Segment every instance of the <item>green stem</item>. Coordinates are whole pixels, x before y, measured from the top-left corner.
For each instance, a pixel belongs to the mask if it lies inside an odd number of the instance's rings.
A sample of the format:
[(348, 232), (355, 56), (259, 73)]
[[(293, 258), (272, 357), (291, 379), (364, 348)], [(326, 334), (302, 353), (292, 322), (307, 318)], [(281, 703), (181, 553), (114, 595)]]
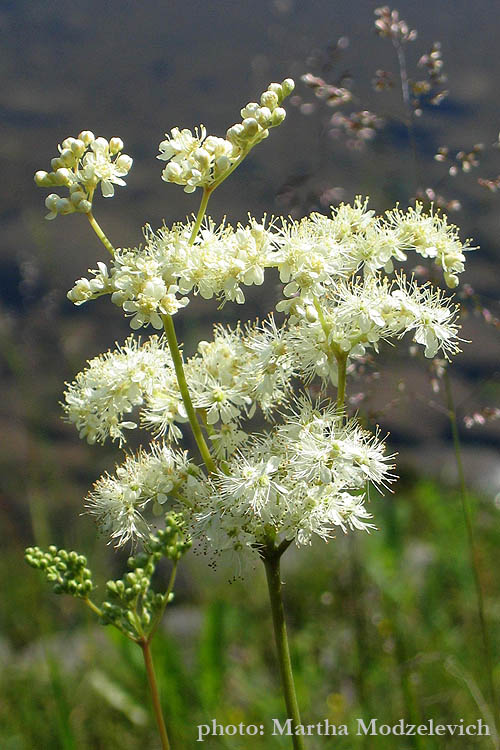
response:
[(101, 609), (93, 603), (91, 599), (85, 598), (84, 601), (87, 606), (98, 616), (101, 617), (102, 613)]
[(241, 163), (251, 149), (251, 147), (244, 151), (227, 172), (226, 172), (209, 187), (204, 187), (202, 199), (190, 237), (189, 241), (189, 245), (193, 244), (199, 230), (206, 211), (207, 206), (211, 195), (218, 186), (224, 182)]
[(189, 240), (189, 245), (193, 244), (196, 237), (200, 228), (201, 224), (205, 214), (209, 199), (212, 193), (216, 186), (215, 184), (213, 187), (209, 188), (204, 187), (202, 199), (200, 205), (196, 218)]
[(148, 642), (152, 642), (151, 641), (161, 621), (167, 605), (169, 600), (170, 595), (174, 587), (178, 563), (175, 562), (172, 570), (167, 588), (165, 595), (164, 603), (161, 609), (157, 615), (152, 627), (147, 637)]
[[(280, 565), (281, 552), (274, 547), (269, 547), (261, 554), (265, 567), (271, 607), (279, 667), (287, 712), (287, 716), (291, 721), (294, 728), (298, 727), (301, 723), (299, 709), (296, 695), (289, 647), (281, 588)], [(303, 736), (292, 734), (292, 741), (294, 750), (304, 750)]]
[(108, 251), (113, 258), (115, 254), (115, 249), (110, 241), (107, 237), (94, 217), (91, 211), (86, 214), (90, 224), (97, 236)]
[(148, 639), (142, 639), (138, 642), (143, 653), (144, 661), (156, 720), (161, 740), (162, 750), (170, 750), (170, 745), (162, 711), (158, 688), (151, 651)]
[(221, 177), (212, 184), (211, 191), (212, 191), (225, 181), (235, 170), (239, 166), (249, 153), (256, 143), (254, 143), (246, 148), (241, 154), (228, 171), (224, 173), (222, 177)]
[(497, 732), (500, 728), (500, 708), (498, 704), (493, 674), (493, 665), (490, 641), (485, 615), (483, 594), (480, 573), (480, 568), (475, 540), (474, 533), (462, 459), (461, 445), (460, 440), (449, 372), (445, 371), (444, 378), (448, 412), (451, 428), (458, 473), (462, 509), (466, 528), (470, 560), (476, 592), (478, 615), (482, 639), (487, 679)]
[(346, 381), (346, 376), (348, 353), (343, 352), (336, 355), (338, 374), (337, 397), (336, 408), (337, 414), (343, 417), (345, 409)]
[(166, 335), (175, 370), (180, 391), (189, 421), (193, 434), (206, 467), (209, 473), (214, 473), (217, 468), (203, 435), (189, 392), (185, 376), (182, 359), (177, 340), (172, 315), (162, 315)]

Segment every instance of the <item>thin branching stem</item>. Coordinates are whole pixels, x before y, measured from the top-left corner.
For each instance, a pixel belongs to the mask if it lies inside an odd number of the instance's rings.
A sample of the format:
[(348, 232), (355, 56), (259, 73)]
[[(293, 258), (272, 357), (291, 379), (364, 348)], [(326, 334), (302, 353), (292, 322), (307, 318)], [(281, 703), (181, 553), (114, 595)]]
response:
[(147, 639), (150, 643), (163, 617), (164, 612), (167, 605), (174, 586), (176, 577), (178, 562), (176, 561), (173, 566), (170, 577), (164, 597), (164, 603), (162, 607), (158, 613), (149, 633)]
[(478, 616), (482, 638), (486, 673), (490, 697), (496, 725), (497, 733), (500, 728), (500, 708), (498, 704), (493, 672), (493, 664), (489, 634), (486, 622), (483, 591), (481, 581), (480, 567), (472, 520), (472, 515), (467, 490), (463, 465), (460, 439), (450, 377), (447, 371), (445, 371), (444, 378), (448, 412), (451, 428), (459, 481), (461, 503), (467, 535), (471, 568), (476, 592)]
[(406, 114), (406, 122), (409, 140), (413, 158), (414, 182), (416, 190), (419, 184), (419, 176), (418, 178), (419, 166), (414, 126), (414, 112), (411, 102), (405, 52), (403, 46), (399, 40), (394, 40), (393, 43), (397, 54), (401, 84), (402, 96)]
[(337, 397), (336, 406), (337, 414), (343, 418), (345, 413), (346, 382), (347, 363), (348, 353), (343, 352), (336, 355), (337, 363), (338, 380), (337, 387)]
[(208, 188), (204, 187), (203, 194), (199, 209), (193, 227), (189, 240), (189, 245), (192, 245), (197, 235), (206, 212), (208, 202), (212, 193), (214, 188)]
[(84, 601), (85, 603), (91, 610), (95, 614), (100, 617), (102, 616), (102, 611), (93, 601), (88, 598), (85, 598)]
[(115, 254), (115, 249), (110, 241), (103, 231), (93, 215), (91, 211), (86, 214), (92, 228), (101, 242), (113, 258)]

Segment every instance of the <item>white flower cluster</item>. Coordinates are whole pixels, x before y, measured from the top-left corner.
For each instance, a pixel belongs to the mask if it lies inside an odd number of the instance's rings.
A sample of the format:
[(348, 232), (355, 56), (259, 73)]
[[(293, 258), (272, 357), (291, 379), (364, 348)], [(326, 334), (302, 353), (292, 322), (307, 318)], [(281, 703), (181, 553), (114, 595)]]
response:
[(252, 219), (247, 227), (239, 226), (235, 229), (229, 225), (216, 226), (209, 220), (191, 245), (189, 239), (193, 224), (176, 224), (170, 229), (164, 226), (156, 234), (147, 226), (145, 230), (146, 243), (144, 247), (116, 250), (109, 269), (104, 263), (98, 263), (98, 268), (90, 271), (94, 278), (80, 278), (68, 293), (68, 298), (78, 305), (104, 294), (111, 294), (112, 303), (122, 307), (131, 318), (130, 324), (133, 330), (150, 324), (157, 329), (163, 328), (162, 314), (174, 314), (189, 302), (185, 294), (192, 292), (208, 299), (216, 296), (222, 299), (243, 303), (245, 299), (241, 285), (263, 284), (264, 269), (272, 265), (275, 252), (271, 243), (272, 235), (263, 225)]
[(175, 451), (166, 444), (153, 444), (149, 451), (140, 451), (137, 456), (128, 456), (123, 464), (117, 467), (113, 476), (107, 473), (96, 482), (91, 493), (87, 497), (86, 506), (90, 513), (96, 517), (98, 524), (116, 546), (120, 546), (131, 540), (147, 537), (150, 529), (143, 515), (145, 508), (151, 504), (155, 514), (160, 515), (168, 499), (175, 500), (182, 496), (183, 491), (189, 492), (190, 478), (198, 473), (197, 467), (188, 460), (186, 452)]
[[(135, 429), (139, 423), (127, 417), (136, 407), (140, 413), (140, 424), (166, 440), (177, 441), (182, 434), (178, 425), (186, 422), (187, 418), (167, 342), (154, 336), (142, 344), (131, 337), (121, 346), (91, 360), (88, 365), (67, 388), (63, 405), (67, 420), (74, 423), (81, 437), (92, 443), (105, 441), (108, 437), (122, 444), (126, 441), (126, 430)], [(230, 455), (247, 436), (239, 427), (242, 419), (253, 415), (258, 404), (266, 415), (285, 399), (290, 389), (290, 380), (293, 374), (293, 356), (287, 350), (284, 331), (277, 328), (271, 317), (263, 326), (256, 325), (233, 329), (215, 326), (213, 341), (200, 341), (197, 353), (185, 362), (185, 370), (194, 406), (202, 415), (210, 431), (210, 437), (217, 455)]]
[(91, 131), (82, 131), (76, 138), (68, 137), (58, 147), (59, 155), (51, 160), (52, 172), (37, 171), (34, 180), (39, 187), (68, 187), (70, 197), (62, 197), (52, 192), (46, 199), (45, 204), (49, 211), (46, 218), (53, 219), (59, 214), (65, 215), (76, 212), (87, 213), (91, 211), (94, 192), (100, 182), (103, 197), (113, 197), (115, 185), (125, 186), (123, 177), (127, 175), (132, 165), (132, 157), (122, 153), (123, 143), (120, 138), (114, 137), (109, 141), (101, 137), (96, 138)]
[(429, 284), (418, 285), (415, 281), (409, 281), (401, 274), (392, 282), (386, 277), (376, 275), (362, 279), (345, 280), (330, 288), (328, 294), (321, 298), (320, 315), (306, 314), (289, 327), (287, 338), (289, 350), (295, 353), (296, 368), (307, 383), (316, 375), (325, 380), (330, 379), (336, 384), (337, 376), (337, 356), (356, 357), (364, 356), (367, 349), (372, 348), (378, 352), (379, 342), (401, 337), (408, 333), (413, 334), (413, 341), (423, 346), (425, 357), (432, 358), (440, 351), (449, 360), (449, 355), (458, 353), (458, 327), (456, 323), (457, 309), (443, 293)]
[[(445, 356), (457, 351), (457, 327), (454, 321), (455, 309), (440, 291), (427, 284), (420, 286), (399, 274), (393, 282), (377, 274), (338, 281), (319, 298), (317, 315), (287, 317), (279, 327), (272, 316), (262, 323), (231, 329), (216, 325), (212, 341), (200, 341), (197, 352), (183, 363), (191, 399), (223, 472), (192, 479), (186, 509), (199, 534), (218, 549), (255, 549), (267, 533), (307, 543), (313, 533), (326, 538), (336, 528), (368, 528), (363, 489), (368, 482), (381, 486), (391, 479), (381, 440), (360, 429), (352, 420), (345, 425), (333, 407), (301, 399), (291, 413), (286, 413), (283, 424), (273, 424), (262, 437), (250, 437), (244, 423), (253, 416), (257, 407), (276, 421), (278, 407), (286, 409), (292, 397), (292, 384), (296, 377), (307, 383), (315, 376), (336, 383), (338, 359), (363, 355), (368, 347), (377, 348), (380, 341), (403, 336), (408, 331), (429, 357), (441, 350)], [(121, 348), (92, 360), (65, 392), (65, 410), (68, 418), (91, 443), (109, 437), (124, 443), (126, 431), (138, 425), (129, 415), (137, 406), (140, 424), (170, 442), (182, 438), (180, 425), (188, 420), (166, 339), (153, 337), (141, 346), (130, 337)], [(121, 542), (129, 538), (137, 521), (143, 495), (137, 494), (132, 505), (121, 484), (106, 477), (92, 501), (101, 517), (114, 518), (113, 535)], [(141, 475), (146, 487), (152, 486), (145, 473)]]
[[(97, 225), (94, 229), (112, 255), (109, 266), (101, 262), (70, 290), (68, 297), (77, 305), (105, 294), (126, 313), (134, 330), (147, 326), (166, 330), (166, 338), (154, 336), (143, 344), (131, 337), (113, 351), (93, 359), (66, 389), (64, 408), (67, 418), (91, 444), (111, 438), (123, 446), (128, 431), (140, 425), (161, 440), (97, 481), (86, 505), (118, 545), (143, 536), (148, 529), (146, 511), (162, 512), (167, 500), (181, 506), (193, 532), (211, 550), (256, 553), (266, 544), (309, 543), (314, 535), (327, 539), (339, 530), (372, 528), (365, 504), (371, 484), (380, 489), (393, 480), (391, 459), (379, 437), (361, 429), (354, 420), (344, 420), (344, 390), (347, 361), (408, 333), (429, 358), (459, 352), (455, 305), (439, 290), (398, 273), (391, 280), (387, 275), (412, 252), (441, 266), (447, 286), (456, 287), (470, 244), (460, 242), (457, 228), (438, 212), (425, 213), (421, 204), (402, 212), (398, 207), (378, 217), (359, 197), (352, 205), (342, 204), (327, 216), (315, 213), (299, 221), (250, 219), (246, 225), (216, 224), (204, 215), (209, 195), (286, 114), (281, 105), (294, 88), (290, 78), (280, 84), (271, 84), (261, 97), (241, 110), (242, 121), (228, 129), (225, 139), (208, 135), (203, 125), (193, 132), (174, 128), (160, 146), (159, 158), (167, 162), (162, 179), (182, 185), (187, 193), (202, 186), (204, 193), (197, 219), (154, 230), (146, 225), (142, 247), (114, 249)], [(132, 165), (119, 138), (109, 142), (86, 131), (64, 141), (50, 173), (38, 172), (35, 178), (39, 186), (68, 186), (70, 197), (48, 196), (49, 219), (60, 213), (90, 212), (97, 183), (108, 197)], [(279, 326), (271, 314), (264, 322), (229, 328), (215, 326), (212, 340), (200, 342), (194, 355), (186, 359), (178, 352), (170, 316), (188, 304), (190, 296), (244, 303), (244, 286), (263, 284), (266, 270), (274, 268), (285, 288), (276, 309), (285, 316)], [(315, 377), (338, 384), (338, 403), (312, 402), (307, 396), (293, 397), (298, 381), (307, 386)], [(207, 472), (171, 444), (181, 440), (185, 423), (189, 422)], [(259, 408), (269, 423), (262, 435), (251, 434), (248, 423)]]
[[(120, 445), (126, 441), (125, 430), (135, 429), (138, 423), (122, 418), (132, 412), (134, 408), (143, 405), (144, 399), (155, 391), (159, 377), (166, 372), (172, 373), (171, 356), (160, 344), (157, 337), (152, 337), (142, 345), (131, 337), (121, 346), (117, 346), (116, 350), (100, 355), (89, 362), (87, 368), (78, 374), (74, 381), (69, 384), (64, 396), (65, 400), (63, 406), (67, 420), (75, 424), (80, 436), (92, 444), (97, 442), (102, 443), (109, 437), (113, 440), (118, 440)], [(176, 417), (181, 420), (185, 415), (180, 413)]]
[(420, 205), (404, 214), (396, 209), (379, 218), (367, 209), (367, 204), (357, 200), (353, 206), (343, 205), (333, 210), (330, 217), (314, 214), (298, 222), (285, 222), (279, 229), (273, 221), (268, 227), (252, 218), (246, 226), (238, 225), (236, 229), (225, 223), (218, 227), (208, 218), (191, 244), (190, 237), (193, 227), (191, 222), (160, 228), (156, 233), (146, 226), (144, 247), (117, 250), (109, 267), (100, 262), (91, 279), (80, 278), (67, 295), (76, 305), (106, 294), (131, 317), (131, 328), (136, 329), (150, 324), (159, 331), (163, 326), (162, 315), (175, 313), (189, 303), (188, 294), (198, 294), (206, 299), (217, 297), (223, 301), (245, 302), (243, 286), (263, 283), (266, 269), (277, 268), (284, 285), (284, 299), (278, 303), (277, 310), (292, 314), (293, 318), (317, 316), (314, 308), (344, 278), (353, 277), (361, 270), (365, 279), (392, 269), (393, 261), (405, 261), (409, 249), (434, 259), (443, 267), (447, 283), (453, 285), (464, 267), (464, 252), (469, 246), (460, 242), (456, 228), (440, 215), (423, 213)]
[[(332, 284), (337, 283), (340, 277), (345, 277), (362, 270), (365, 277), (383, 270), (392, 272), (394, 261), (401, 262), (407, 259), (407, 251), (412, 250), (426, 258), (432, 258), (443, 268), (447, 286), (456, 286), (458, 279), (456, 275), (464, 270), (464, 250), (469, 248), (468, 242), (461, 244), (456, 226), (447, 224), (446, 217), (434, 212), (426, 214), (421, 204), (404, 212), (396, 208), (379, 217), (367, 207), (367, 202), (358, 198), (353, 205), (343, 204), (332, 210), (330, 217), (315, 213), (297, 222), (285, 222), (276, 241), (279, 248), (277, 260), (281, 280), (286, 284), (284, 292), (286, 298), (299, 294), (300, 301), (310, 301), (311, 297), (321, 297)], [(283, 300), (277, 308), (286, 311), (294, 310), (298, 301)]]
[(210, 188), (221, 182), (253, 147), (269, 135), (269, 129), (282, 123), (287, 113), (281, 106), (284, 99), (294, 90), (294, 82), (290, 79), (285, 79), (281, 84), (271, 83), (260, 99), (260, 104), (252, 102), (241, 110), (242, 122), (229, 127), (225, 138), (207, 135), (206, 128), (202, 125), (193, 132), (188, 129), (173, 128), (170, 135), (166, 134), (166, 139), (160, 143), (158, 159), (168, 162), (162, 173), (162, 180), (184, 186), (184, 191), (188, 193), (194, 192), (197, 187)]
[(418, 203), (415, 208), (409, 208), (406, 212), (396, 209), (386, 212), (386, 222), (396, 235), (398, 244), (401, 250), (413, 249), (423, 257), (433, 259), (437, 265), (443, 269), (445, 281), (448, 287), (455, 288), (459, 282), (458, 274), (463, 273), (465, 260), (464, 250), (471, 249), (468, 242), (464, 246), (460, 241), (457, 227), (448, 223), (446, 215), (431, 211), (429, 215), (424, 213), (422, 204)]
[(368, 530), (373, 527), (368, 521), (371, 517), (364, 505), (368, 484), (385, 485), (393, 480), (391, 456), (385, 456), (383, 443), (351, 421), (343, 424), (333, 405), (314, 403), (303, 397), (295, 405), (295, 409), (285, 416), (284, 423), (265, 436), (255, 437), (246, 443), (244, 451), (237, 451), (229, 460), (226, 471), (197, 484), (196, 503), (191, 512), (196, 535), (207, 542), (209, 547), (217, 552), (226, 550), (256, 552), (270, 534), (275, 540), (295, 539), (298, 545), (308, 544), (314, 534), (326, 539), (334, 535), (336, 529), (346, 530), (350, 528)]

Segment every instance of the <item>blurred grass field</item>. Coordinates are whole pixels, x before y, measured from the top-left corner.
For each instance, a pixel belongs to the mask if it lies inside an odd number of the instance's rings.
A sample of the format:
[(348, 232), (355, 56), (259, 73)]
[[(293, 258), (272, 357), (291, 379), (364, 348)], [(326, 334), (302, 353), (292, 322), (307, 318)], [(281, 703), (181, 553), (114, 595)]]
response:
[[(377, 717), (381, 723), (394, 723), (402, 717), (415, 724), (431, 718), (440, 723), (489, 721), (478, 695), (487, 698), (475, 596), (459, 496), (453, 489), (408, 476), (394, 495), (371, 500), (379, 530), (369, 535), (355, 534), (285, 556), (283, 579), (297, 685), (304, 723), (330, 722), (355, 727), (356, 718)], [(76, 601), (50, 594), (35, 571), (21, 566), (22, 545), (5, 526), (0, 572), (3, 600), (11, 604), (1, 612), (0, 746), (6, 750), (153, 748), (159, 747), (149, 704), (140, 650), (111, 629), (98, 626)], [(216, 719), (219, 724), (272, 724), (272, 718), (285, 719), (273, 647), (272, 630), (262, 570), (251, 571), (244, 580), (228, 585), (229, 569), (207, 572), (204, 560), (191, 553), (182, 566), (176, 598), (167, 611), (165, 625), (153, 643), (163, 705), (175, 749), (196, 747), (197, 725)], [(473, 497), (488, 620), (493, 637), (494, 663), (498, 663), (498, 626), (500, 619), (500, 593), (495, 575), (500, 518), (496, 507), (489, 498)], [(348, 737), (308, 737), (309, 748), (402, 748), (494, 747), (489, 738), (428, 738), (418, 746), (411, 737), (358, 737), (352, 734)], [(78, 549), (87, 554), (101, 587), (110, 570), (121, 568), (115, 554), (96, 539), (91, 523), (81, 520)], [(204, 748), (287, 748), (291, 739), (267, 735), (262, 738), (206, 738)], [(58, 543), (74, 542), (74, 530), (56, 533)], [(47, 532), (51, 520), (38, 518), (37, 524)]]

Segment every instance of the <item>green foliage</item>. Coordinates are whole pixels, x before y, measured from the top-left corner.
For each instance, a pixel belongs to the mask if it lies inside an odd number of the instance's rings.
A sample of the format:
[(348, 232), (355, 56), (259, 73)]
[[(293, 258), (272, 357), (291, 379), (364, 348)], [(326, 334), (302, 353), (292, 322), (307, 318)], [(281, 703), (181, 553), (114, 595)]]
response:
[[(381, 722), (391, 723), (406, 715), (453, 724), (459, 716), (469, 723), (484, 715), (475, 698), (478, 690), (487, 696), (487, 686), (481, 660), (481, 643), (460, 500), (455, 490), (415, 476), (394, 496), (374, 499), (371, 506), (379, 530), (367, 535), (350, 535), (285, 556), (283, 574), (284, 588), (297, 686), (307, 724), (325, 719), (353, 727), (358, 716), (379, 717)], [(141, 650), (115, 629), (98, 630), (68, 596), (63, 603), (40, 599), (38, 582), (14, 566), (20, 550), (6, 539), (2, 584), (6, 599), (13, 602), (18, 586), (22, 586), (25, 618), (37, 625), (31, 630), (19, 631), (12, 620), (4, 620), (5, 641), (17, 644), (3, 658), (5, 667), (0, 677), (0, 746), (17, 750), (31, 750), (37, 747), (64, 747), (63, 742), (97, 750), (118, 746), (123, 750), (154, 746), (156, 731), (151, 713), (144, 724), (137, 720), (137, 707), (148, 708)], [(196, 725), (215, 719), (220, 723), (268, 723), (271, 717), (284, 717), (263, 571), (249, 571), (244, 581), (226, 585), (230, 571), (207, 572), (205, 560), (190, 555), (182, 561), (188, 576), (179, 580), (165, 626), (158, 629), (152, 643), (162, 702), (174, 749), (194, 746)], [(500, 590), (494, 575), (500, 519), (494, 504), (487, 498), (471, 497), (485, 577), (485, 601), (491, 626), (494, 662), (499, 663)], [(261, 738), (206, 738), (206, 750), (277, 750), (288, 746), (284, 739), (267, 735)], [(365, 750), (362, 736), (308, 738), (308, 750), (325, 750), (334, 742), (337, 750)], [(83, 542), (98, 561), (93, 576), (98, 585), (109, 569), (109, 560), (93, 552), (93, 530), (90, 524)], [(370, 737), (369, 750), (401, 750), (401, 737)], [(440, 737), (439, 750), (453, 750), (458, 740)], [(159, 591), (168, 586), (159, 582), (165, 571), (158, 565), (154, 580)], [(488, 737), (481, 744), (470, 739), (470, 748), (493, 748)], [(56, 684), (48, 659), (58, 666)], [(429, 737), (424, 747), (433, 750)]]
[(107, 598), (102, 605), (101, 621), (103, 625), (112, 624), (133, 640), (146, 636), (150, 637), (158, 623), (168, 602), (173, 598), (170, 584), (165, 593), (156, 593), (150, 585), (159, 560), (164, 557), (172, 561), (175, 567), (181, 557), (192, 545), (182, 532), (182, 522), (180, 518), (173, 515), (167, 518), (165, 528), (150, 536), (145, 551), (128, 559), (129, 571), (119, 580), (109, 580), (106, 585)]
[[(174, 513), (166, 516), (164, 529), (159, 530), (156, 535), (151, 534), (144, 545), (144, 552), (128, 558), (127, 565), (129, 569), (121, 579), (107, 581), (106, 586), (107, 596), (100, 610), (88, 597), (94, 588), (91, 571), (87, 567), (87, 558), (75, 552), (50, 546), (46, 553), (37, 547), (28, 547), (25, 552), (26, 563), (43, 572), (56, 594), (67, 594), (84, 600), (98, 614), (103, 625), (111, 624), (132, 640), (150, 639), (157, 627), (167, 604), (173, 597), (172, 591), (177, 563), (192, 544), (184, 532), (182, 518)], [(152, 587), (152, 580), (159, 562), (164, 557), (175, 564), (169, 585), (164, 593), (156, 593)]]

